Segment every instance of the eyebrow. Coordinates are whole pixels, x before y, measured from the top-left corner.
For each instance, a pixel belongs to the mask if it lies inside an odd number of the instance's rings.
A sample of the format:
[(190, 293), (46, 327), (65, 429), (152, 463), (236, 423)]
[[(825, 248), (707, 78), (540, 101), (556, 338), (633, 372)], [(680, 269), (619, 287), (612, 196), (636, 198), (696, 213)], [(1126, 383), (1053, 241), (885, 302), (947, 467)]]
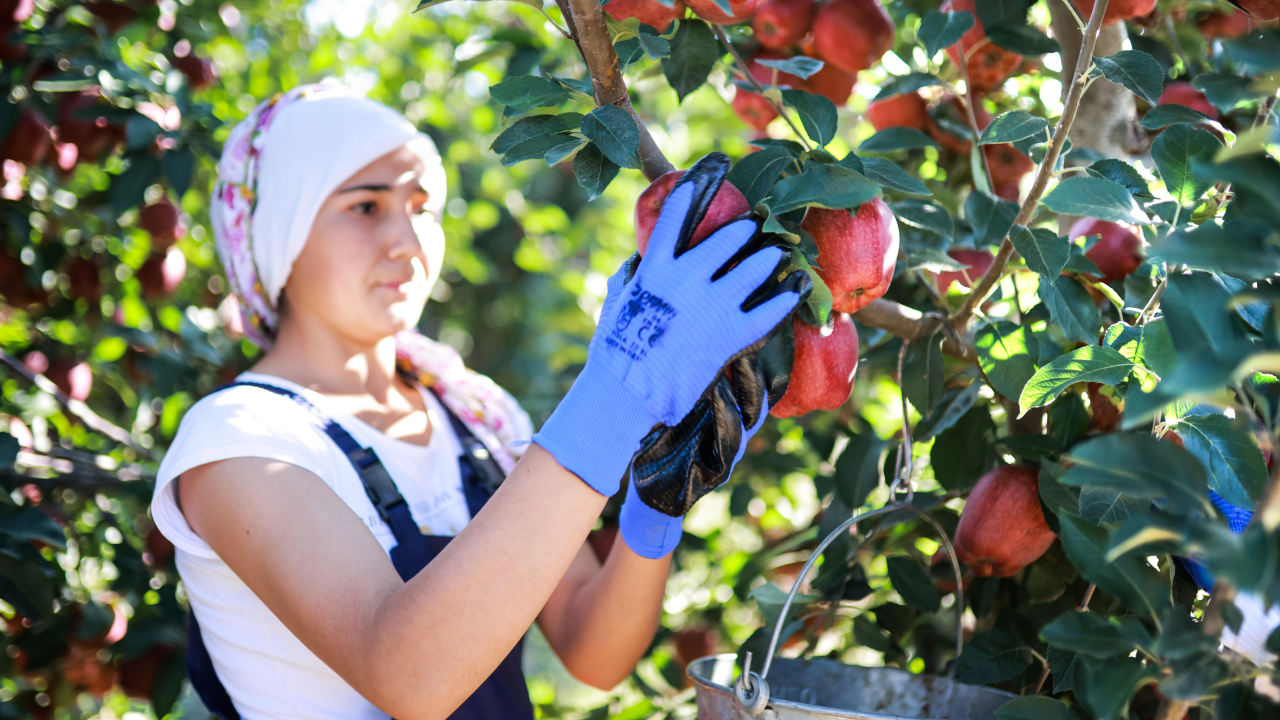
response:
[[(342, 194), (360, 191), (383, 192), (388, 192), (392, 190), (392, 186), (385, 184), (378, 184), (365, 184), (353, 186), (339, 190), (336, 194)], [(429, 194), (425, 188), (418, 186), (415, 191)]]

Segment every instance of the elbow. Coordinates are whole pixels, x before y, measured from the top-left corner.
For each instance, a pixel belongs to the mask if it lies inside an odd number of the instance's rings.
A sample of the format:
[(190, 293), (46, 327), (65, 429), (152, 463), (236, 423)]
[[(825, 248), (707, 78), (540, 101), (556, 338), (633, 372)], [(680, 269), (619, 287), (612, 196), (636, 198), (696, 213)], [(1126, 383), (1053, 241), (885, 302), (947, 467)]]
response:
[(578, 681), (599, 690), (607, 692), (613, 690), (624, 681), (634, 669), (634, 665), (630, 668), (625, 669), (594, 666), (590, 663), (580, 662), (578, 663), (565, 663), (566, 669), (573, 678)]

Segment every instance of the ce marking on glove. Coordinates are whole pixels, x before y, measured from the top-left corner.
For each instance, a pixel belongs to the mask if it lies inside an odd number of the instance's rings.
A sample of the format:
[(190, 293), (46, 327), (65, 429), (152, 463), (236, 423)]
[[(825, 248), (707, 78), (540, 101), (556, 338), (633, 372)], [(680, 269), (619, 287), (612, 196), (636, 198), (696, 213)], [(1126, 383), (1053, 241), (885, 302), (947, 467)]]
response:
[(647, 349), (655, 347), (677, 312), (671, 305), (661, 298), (644, 289), (636, 281), (611, 333), (606, 339), (606, 344), (624, 353), (633, 360), (643, 359), (647, 353)]

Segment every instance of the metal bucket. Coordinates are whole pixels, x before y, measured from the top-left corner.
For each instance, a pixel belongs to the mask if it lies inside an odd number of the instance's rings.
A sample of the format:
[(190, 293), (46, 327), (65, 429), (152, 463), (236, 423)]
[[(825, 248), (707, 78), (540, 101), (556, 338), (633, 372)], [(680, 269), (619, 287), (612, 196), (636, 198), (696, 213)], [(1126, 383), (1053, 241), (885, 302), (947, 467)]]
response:
[[(914, 674), (895, 668), (850, 666), (833, 660), (819, 659), (808, 660), (776, 658), (769, 677), (769, 695), (767, 707), (755, 719), (760, 720), (816, 720), (830, 718), (854, 718), (862, 720), (942, 719), (949, 720), (994, 720), (996, 709), (1015, 696), (999, 690), (962, 684), (944, 677)], [(732, 687), (736, 678), (734, 654), (725, 654), (702, 658), (690, 664), (686, 672), (695, 684), (699, 720), (740, 720), (754, 717), (743, 710)]]

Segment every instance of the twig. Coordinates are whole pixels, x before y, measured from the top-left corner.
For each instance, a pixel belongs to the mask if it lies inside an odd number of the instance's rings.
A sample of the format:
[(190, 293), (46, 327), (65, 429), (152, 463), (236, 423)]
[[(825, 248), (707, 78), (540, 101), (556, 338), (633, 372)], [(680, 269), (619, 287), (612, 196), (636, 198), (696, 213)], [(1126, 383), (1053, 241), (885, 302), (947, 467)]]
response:
[(566, 0), (569, 12), (567, 21), (592, 79), (596, 100), (599, 105), (612, 104), (630, 112), (640, 134), (639, 154), (644, 175), (652, 181), (676, 168), (666, 159), (632, 105), (621, 70), (619, 61), (604, 20), (602, 5), (596, 0)]
[(1075, 609), (1080, 612), (1088, 612), (1088, 606), (1093, 594), (1096, 589), (1096, 585), (1091, 583), (1087, 588), (1079, 606)]
[(1185, 69), (1189, 75), (1192, 71), (1191, 64), (1177, 34), (1172, 14), (1166, 13), (1164, 18), (1165, 22), (1165, 28), (1168, 34), (1175, 53), (1181, 60)]
[[(1078, 58), (1062, 114), (1055, 129), (1052, 142), (1045, 157), (1037, 169), (1033, 185), (1022, 205), (1014, 224), (1024, 225), (1029, 221), (1046, 188), (1080, 106), (1088, 80), (1087, 68), (1092, 64), (1093, 52), (1097, 42), (1099, 31), (1109, 0), (1098, 0), (1095, 4), (1083, 35), (1081, 52)], [(991, 266), (966, 299), (963, 305), (951, 318), (952, 324), (960, 331), (964, 331), (976, 307), (986, 298), (1002, 275), (1004, 268), (1014, 251), (1012, 243), (1006, 235)]]
[(1168, 284), (1170, 277), (1181, 269), (1176, 264), (1169, 266), (1166, 270), (1166, 274), (1154, 291), (1152, 296), (1143, 308), (1135, 322), (1136, 326), (1145, 324), (1147, 318), (1154, 313)]
[(100, 417), (83, 402), (69, 397), (65, 394), (50, 380), (42, 374), (32, 372), (18, 359), (6, 352), (0, 351), (0, 361), (41, 389), (53, 395), (62, 407), (79, 419), (88, 427), (130, 448), (148, 459), (152, 458), (150, 451), (138, 444), (127, 431)]
[(1161, 703), (1153, 720), (1182, 720), (1193, 705), (1188, 702), (1165, 697)]
[[(961, 64), (962, 75), (965, 83), (965, 95), (962, 100), (970, 127), (974, 134), (974, 143), (986, 180), (987, 188), (994, 193), (994, 186), (986, 154), (978, 144), (981, 132), (977, 125), (976, 115), (973, 104), (974, 100), (974, 93), (971, 83), (969, 68), (969, 53), (963, 53), (963, 60)], [(990, 41), (985, 36), (980, 42), (974, 45), (971, 51)]]
[(1050, 666), (1046, 663), (1043, 668), (1041, 675), (1032, 694), (1035, 695), (1039, 695), (1044, 685), (1050, 674)]
[(925, 313), (889, 300), (881, 298), (872, 302), (851, 315), (860, 323), (883, 330), (906, 340), (914, 340), (930, 336), (942, 329), (948, 335), (942, 347), (944, 353), (970, 364), (977, 364), (977, 355), (971, 343), (953, 330), (948, 324), (945, 318), (936, 313)]
[(786, 108), (766, 95), (766, 90), (750, 71), (749, 66), (729, 40), (721, 25), (713, 25), (718, 39), (729, 51), (739, 69), (760, 95), (766, 99), (774, 109), (784, 120), (804, 146), (807, 151), (812, 149), (807, 141), (805, 136), (795, 125), (787, 113)]

